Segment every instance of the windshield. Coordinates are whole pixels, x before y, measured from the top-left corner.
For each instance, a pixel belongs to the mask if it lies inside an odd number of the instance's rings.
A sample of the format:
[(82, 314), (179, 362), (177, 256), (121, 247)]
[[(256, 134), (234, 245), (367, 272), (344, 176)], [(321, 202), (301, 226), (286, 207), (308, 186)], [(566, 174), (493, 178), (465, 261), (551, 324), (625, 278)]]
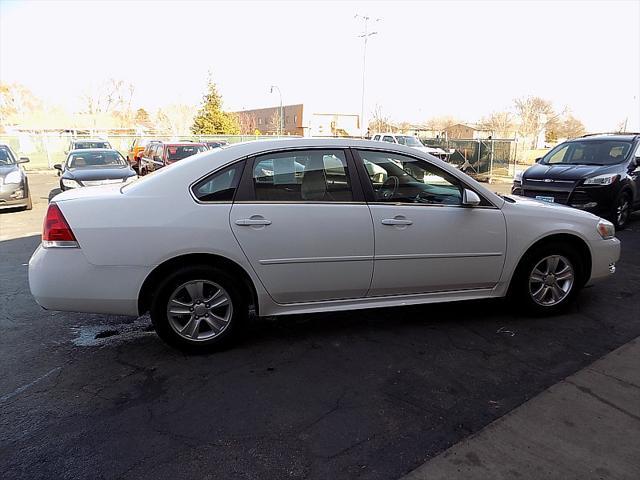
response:
[(107, 151), (105, 152), (95, 152), (77, 153), (71, 154), (67, 160), (67, 168), (72, 169), (81, 168), (112, 167), (126, 167), (126, 162), (120, 153), (116, 151)]
[(15, 160), (11, 152), (8, 148), (4, 147), (0, 147), (0, 166), (7, 165), (11, 165), (15, 164)]
[(73, 149), (85, 149), (106, 148), (111, 148), (110, 142), (100, 141), (84, 141), (82, 142), (75, 142), (73, 145)]
[(171, 161), (175, 161), (184, 159), (197, 153), (202, 152), (207, 150), (204, 145), (184, 145), (180, 146), (167, 146), (167, 160)]
[(424, 146), (422, 144), (416, 137), (412, 136), (396, 136), (398, 143), (404, 145), (412, 147), (420, 147)]
[(543, 157), (540, 164), (557, 165), (610, 165), (619, 163), (627, 157), (630, 151), (632, 146), (631, 142), (617, 140), (592, 140), (588, 141), (578, 141), (561, 144), (556, 147)]

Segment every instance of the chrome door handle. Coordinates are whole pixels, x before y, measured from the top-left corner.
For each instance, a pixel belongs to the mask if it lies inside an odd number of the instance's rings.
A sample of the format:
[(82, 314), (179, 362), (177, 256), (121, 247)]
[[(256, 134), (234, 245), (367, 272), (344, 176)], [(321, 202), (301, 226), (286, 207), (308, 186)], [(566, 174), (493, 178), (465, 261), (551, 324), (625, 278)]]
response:
[(271, 225), (272, 222), (268, 220), (264, 219), (256, 218), (249, 218), (247, 219), (239, 219), (235, 221), (236, 225), (243, 226), (262, 226)]
[(413, 223), (412, 221), (405, 218), (395, 217), (396, 218), (388, 219), (384, 219), (380, 222), (384, 225), (401, 225), (405, 226), (408, 225), (412, 225)]

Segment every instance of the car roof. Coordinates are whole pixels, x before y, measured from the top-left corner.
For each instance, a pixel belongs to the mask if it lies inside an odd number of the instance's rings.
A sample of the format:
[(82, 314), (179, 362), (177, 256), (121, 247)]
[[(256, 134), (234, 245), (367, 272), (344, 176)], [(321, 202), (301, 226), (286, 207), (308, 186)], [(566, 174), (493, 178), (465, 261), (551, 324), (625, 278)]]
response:
[(81, 142), (108, 142), (108, 140), (99, 138), (88, 138), (84, 139), (73, 139), (70, 141), (74, 143)]
[(70, 151), (69, 154), (76, 153), (89, 153), (93, 152), (97, 153), (106, 152), (116, 152), (120, 153), (115, 149), (111, 148), (91, 148), (89, 149), (75, 149)]
[(640, 134), (634, 133), (599, 133), (595, 134), (590, 134), (569, 140), (569, 142), (582, 141), (594, 141), (609, 140), (628, 141), (630, 142), (640, 138)]

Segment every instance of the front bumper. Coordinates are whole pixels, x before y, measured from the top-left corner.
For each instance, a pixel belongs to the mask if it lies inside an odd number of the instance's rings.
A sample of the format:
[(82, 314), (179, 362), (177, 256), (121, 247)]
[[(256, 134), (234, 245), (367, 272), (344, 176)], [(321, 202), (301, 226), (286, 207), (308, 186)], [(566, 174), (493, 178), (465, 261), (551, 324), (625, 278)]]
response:
[(24, 182), (19, 184), (4, 184), (0, 186), (0, 209), (7, 208), (11, 208), (25, 206), (28, 204), (28, 191)]
[(556, 203), (566, 205), (571, 207), (589, 212), (602, 217), (606, 217), (610, 215), (613, 210), (613, 203), (616, 196), (616, 192), (612, 190), (612, 186), (588, 186), (571, 184), (566, 186), (570, 188), (552, 186), (547, 184), (533, 185), (528, 183), (514, 182), (511, 191), (512, 194), (530, 198), (534, 198), (538, 196), (545, 197), (554, 197)]
[(138, 316), (138, 295), (142, 285), (149, 272), (149, 267), (131, 266), (100, 266), (89, 263), (80, 248), (44, 248), (39, 246), (29, 261), (29, 287), (37, 303), (45, 309), (67, 311)]
[(615, 273), (615, 266), (620, 257), (620, 241), (616, 238), (591, 243), (592, 265), (590, 278), (587, 283), (588, 286), (608, 278)]

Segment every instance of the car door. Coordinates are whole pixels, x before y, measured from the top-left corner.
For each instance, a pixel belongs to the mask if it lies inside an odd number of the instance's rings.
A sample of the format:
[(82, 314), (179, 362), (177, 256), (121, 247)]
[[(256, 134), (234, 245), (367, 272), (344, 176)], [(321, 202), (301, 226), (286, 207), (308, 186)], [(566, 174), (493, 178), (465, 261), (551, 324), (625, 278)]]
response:
[(491, 288), (496, 285), (501, 275), (506, 251), (506, 224), (502, 212), (485, 199), (476, 207), (462, 206), (464, 184), (455, 177), (423, 159), (387, 152), (372, 150), (358, 150), (355, 155), (362, 161), (360, 169), (374, 224), (375, 246), (374, 274), (369, 296), (390, 295)]
[(348, 152), (338, 149), (309, 149), (284, 151), (258, 156), (248, 161), (230, 216), (231, 227), (244, 253), (269, 294), (278, 303), (306, 302), (364, 297), (369, 287), (373, 270), (374, 237), (372, 220)]

